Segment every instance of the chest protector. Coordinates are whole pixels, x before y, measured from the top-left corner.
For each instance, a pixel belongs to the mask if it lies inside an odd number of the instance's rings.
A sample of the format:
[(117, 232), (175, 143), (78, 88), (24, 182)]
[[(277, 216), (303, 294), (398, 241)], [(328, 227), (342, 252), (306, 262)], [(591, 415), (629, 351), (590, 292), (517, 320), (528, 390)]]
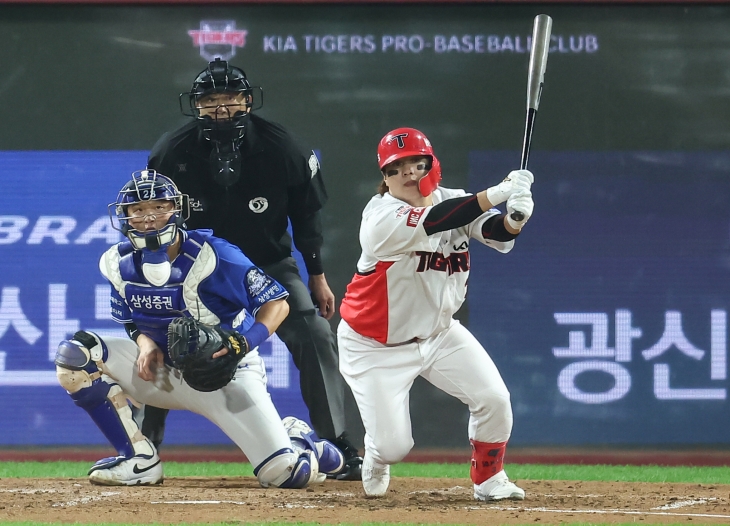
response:
[(205, 243), (205, 239), (199, 232), (185, 232), (180, 252), (171, 265), (171, 275), (166, 284), (159, 286), (152, 285), (145, 278), (141, 270), (141, 262), (139, 253), (134, 251), (125, 243), (119, 247), (119, 269), (120, 285), (117, 289), (131, 309), (133, 321), (142, 332), (148, 334), (162, 349), (166, 348), (167, 328), (172, 319), (182, 316), (191, 316), (205, 323), (217, 324), (221, 321), (201, 303), (197, 290), (199, 284), (213, 272), (216, 267), (216, 256), (210, 245)]

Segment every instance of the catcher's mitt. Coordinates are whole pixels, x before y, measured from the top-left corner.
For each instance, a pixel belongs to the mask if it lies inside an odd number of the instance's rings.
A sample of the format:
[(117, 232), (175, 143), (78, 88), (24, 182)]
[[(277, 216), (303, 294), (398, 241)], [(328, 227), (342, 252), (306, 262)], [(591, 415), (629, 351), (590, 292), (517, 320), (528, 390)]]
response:
[[(192, 318), (182, 317), (173, 320), (168, 326), (168, 352), (174, 366), (182, 372), (184, 380), (194, 389), (205, 392), (215, 391), (225, 386), (233, 379), (239, 362), (249, 351), (248, 344), (245, 338), (235, 331), (229, 331), (217, 326), (206, 325)], [(229, 348), (228, 353), (213, 359), (213, 354), (225, 347)]]

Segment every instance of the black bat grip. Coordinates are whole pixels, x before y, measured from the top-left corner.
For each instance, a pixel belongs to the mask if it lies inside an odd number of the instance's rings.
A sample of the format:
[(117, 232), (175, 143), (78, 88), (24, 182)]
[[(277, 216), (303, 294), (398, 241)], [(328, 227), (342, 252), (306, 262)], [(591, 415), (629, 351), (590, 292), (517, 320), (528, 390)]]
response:
[[(520, 166), (520, 169), (526, 169), (529, 156), (533, 126), (536, 113), (536, 109), (530, 107), (526, 114), (525, 133), (523, 143), (523, 147)], [(524, 214), (519, 211), (513, 211), (510, 215), (511, 219), (516, 222), (520, 222), (524, 220)]]

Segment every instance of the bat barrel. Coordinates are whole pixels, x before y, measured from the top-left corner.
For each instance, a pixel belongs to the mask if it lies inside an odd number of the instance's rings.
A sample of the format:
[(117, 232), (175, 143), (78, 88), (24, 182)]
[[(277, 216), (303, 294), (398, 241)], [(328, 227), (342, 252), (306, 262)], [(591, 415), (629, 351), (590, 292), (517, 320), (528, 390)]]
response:
[(543, 14), (536, 17), (534, 22), (531, 46), (530, 60), (528, 72), (527, 104), (527, 108), (538, 109), (540, 98), (548, 56), (552, 25), (552, 17)]
[[(542, 14), (535, 17), (531, 44), (530, 59), (528, 70), (527, 99), (527, 112), (520, 168), (526, 170), (529, 157), (533, 127), (542, 91), (550, 43), (552, 24), (552, 17)], [(515, 221), (520, 221), (524, 220), (524, 214), (518, 211), (513, 211), (510, 217)]]

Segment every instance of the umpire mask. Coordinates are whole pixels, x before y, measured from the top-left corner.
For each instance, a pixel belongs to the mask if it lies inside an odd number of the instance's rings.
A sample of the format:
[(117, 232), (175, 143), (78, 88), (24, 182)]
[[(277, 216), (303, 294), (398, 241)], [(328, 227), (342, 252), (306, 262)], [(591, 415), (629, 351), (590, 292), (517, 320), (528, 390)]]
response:
[[(253, 104), (254, 91), (258, 90), (262, 94), (261, 88), (251, 86), (243, 70), (230, 64), (226, 61), (217, 58), (195, 77), (190, 92), (180, 94), (180, 105), (182, 114), (195, 117), (205, 138), (214, 142), (223, 143), (243, 137), (250, 112), (254, 109)], [(261, 99), (257, 107), (263, 105)]]

